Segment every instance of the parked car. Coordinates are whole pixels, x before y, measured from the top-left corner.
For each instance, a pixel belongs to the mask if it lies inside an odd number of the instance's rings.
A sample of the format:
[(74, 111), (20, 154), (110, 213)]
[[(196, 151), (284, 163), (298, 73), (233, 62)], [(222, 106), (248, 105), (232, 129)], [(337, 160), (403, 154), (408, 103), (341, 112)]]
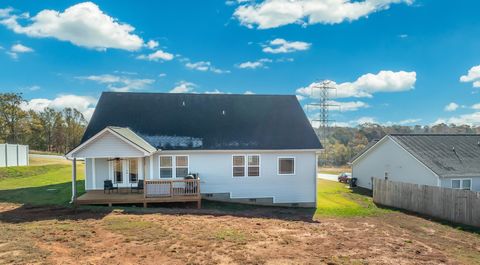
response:
[(338, 177), (338, 181), (342, 183), (347, 183), (347, 185), (350, 181), (352, 177), (351, 173), (349, 173), (343, 172), (345, 173), (341, 173)]

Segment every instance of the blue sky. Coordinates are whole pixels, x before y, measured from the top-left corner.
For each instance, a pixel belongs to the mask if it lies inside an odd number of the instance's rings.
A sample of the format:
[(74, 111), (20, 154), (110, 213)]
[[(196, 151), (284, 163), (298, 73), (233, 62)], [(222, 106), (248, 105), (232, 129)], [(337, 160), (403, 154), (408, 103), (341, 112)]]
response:
[[(332, 80), (338, 86), (335, 103), (341, 105), (341, 110), (332, 109), (332, 115), (339, 125), (353, 126), (366, 121), (384, 124), (429, 125), (440, 122), (480, 125), (480, 20), (478, 16), (480, 1), (464, 1), (460, 4), (441, 0), (339, 0), (199, 1), (133, 1), (129, 0), (84, 2), (78, 1), (7, 1), (0, 4), (0, 92), (22, 92), (29, 103), (23, 107), (40, 111), (44, 107), (77, 107), (89, 117), (102, 91), (224, 93), (297, 94), (303, 106), (313, 101), (308, 90), (312, 84), (324, 79)], [(315, 113), (306, 111), (312, 119)]]

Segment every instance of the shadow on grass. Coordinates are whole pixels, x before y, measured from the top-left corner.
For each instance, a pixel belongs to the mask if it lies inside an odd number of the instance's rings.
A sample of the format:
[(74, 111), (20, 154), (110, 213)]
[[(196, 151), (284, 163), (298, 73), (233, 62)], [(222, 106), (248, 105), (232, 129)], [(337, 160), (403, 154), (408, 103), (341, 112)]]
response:
[[(232, 203), (209, 201), (202, 201), (202, 209), (196, 209), (196, 203), (167, 203), (149, 204), (149, 208), (143, 208), (142, 205), (115, 205), (114, 207), (98, 206), (83, 206), (75, 208), (69, 204), (71, 193), (71, 182), (57, 184), (37, 187), (23, 188), (7, 190), (0, 190), (0, 202), (22, 204), (22, 206), (9, 210), (0, 213), (0, 221), (9, 222), (25, 222), (54, 219), (62, 220), (63, 219), (100, 219), (111, 212), (115, 209), (119, 209), (128, 214), (149, 214), (154, 213), (178, 215), (180, 214), (191, 215), (231, 216), (257, 218), (263, 218), (296, 221), (314, 222), (315, 208), (297, 208), (250, 205)], [(77, 181), (78, 195), (84, 194), (84, 181)]]
[(378, 208), (392, 210), (397, 211), (403, 213), (407, 215), (414, 216), (430, 221), (438, 223), (459, 230), (477, 234), (480, 235), (480, 227), (477, 227), (469, 225), (464, 224), (456, 223), (435, 217), (430, 216), (428, 215), (415, 212), (399, 208), (387, 206), (375, 203), (375, 204)]

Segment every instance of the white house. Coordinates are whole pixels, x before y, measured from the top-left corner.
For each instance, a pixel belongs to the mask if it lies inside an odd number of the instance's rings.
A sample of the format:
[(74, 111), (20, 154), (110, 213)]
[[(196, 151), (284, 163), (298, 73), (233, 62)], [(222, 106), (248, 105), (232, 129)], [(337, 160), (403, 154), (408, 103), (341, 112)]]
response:
[(372, 187), (371, 177), (384, 178), (394, 181), (469, 190), (480, 191), (480, 135), (468, 134), (392, 134), (384, 137), (368, 147), (361, 153), (352, 159), (352, 176), (358, 179), (357, 185), (371, 190)]
[[(150, 198), (148, 202), (157, 202), (164, 198), (174, 201), (173, 196), (186, 193), (186, 185), (197, 185), (184, 178), (189, 174), (196, 173), (200, 180), (197, 192), (207, 199), (261, 204), (314, 207), (316, 202), (316, 157), (322, 146), (295, 96), (275, 95), (184, 94), (158, 93), (124, 93), (104, 92), (100, 99), (80, 145), (66, 155), (71, 159), (84, 158), (86, 162), (85, 183), (86, 194), (73, 200), (84, 203), (108, 203), (147, 202), (138, 197), (133, 198), (128, 189), (143, 179), (146, 185), (143, 198)], [(105, 180), (110, 181), (121, 190), (120, 195), (103, 193)]]

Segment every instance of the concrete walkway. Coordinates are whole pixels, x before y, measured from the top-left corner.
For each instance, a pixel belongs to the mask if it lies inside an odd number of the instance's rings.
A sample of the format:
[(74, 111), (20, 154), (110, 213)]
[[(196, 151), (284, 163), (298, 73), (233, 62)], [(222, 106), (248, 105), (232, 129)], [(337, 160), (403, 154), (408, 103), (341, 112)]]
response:
[(333, 181), (338, 181), (338, 175), (332, 174), (326, 174), (318, 173), (317, 176), (317, 178)]

